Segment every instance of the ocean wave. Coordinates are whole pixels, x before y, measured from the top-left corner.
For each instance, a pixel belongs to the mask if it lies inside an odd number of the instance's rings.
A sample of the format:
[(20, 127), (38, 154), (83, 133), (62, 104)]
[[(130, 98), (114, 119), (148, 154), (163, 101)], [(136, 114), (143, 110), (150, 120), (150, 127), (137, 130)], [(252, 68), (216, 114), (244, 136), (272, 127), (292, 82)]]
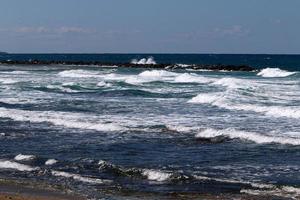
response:
[(15, 156), (14, 160), (19, 161), (30, 161), (35, 159), (37, 157), (33, 155), (29, 155), (17, 154), (19, 155)]
[(256, 104), (243, 103), (235, 103), (231, 101), (231, 97), (227, 95), (229, 94), (223, 93), (204, 93), (196, 96), (189, 100), (188, 103), (201, 104), (211, 104), (211, 105), (230, 110), (248, 111), (253, 112), (262, 113), (266, 115), (271, 116), (276, 118), (283, 117), (299, 119), (300, 117), (300, 108), (296, 106), (268, 106)]
[(219, 136), (227, 137), (231, 139), (238, 139), (251, 141), (260, 144), (270, 143), (274, 143), (288, 145), (300, 145), (300, 138), (298, 137), (291, 137), (285, 136), (287, 137), (272, 135), (262, 135), (264, 134), (250, 132), (240, 131), (233, 129), (228, 129), (218, 130), (209, 128), (202, 131), (196, 134), (195, 138), (212, 138), (221, 137)]
[(113, 85), (110, 83), (108, 83), (104, 81), (101, 81), (97, 83), (97, 86), (100, 87), (110, 87)]
[(269, 189), (265, 190), (251, 189), (242, 189), (241, 192), (242, 193), (253, 195), (264, 196), (274, 196), (287, 198), (292, 199), (300, 199), (300, 188), (293, 187), (289, 186), (283, 186), (281, 187), (276, 187)]
[(173, 173), (161, 172), (163, 171), (149, 169), (145, 169), (144, 171), (143, 169), (142, 175), (147, 177), (148, 180), (153, 181), (162, 182), (166, 181), (171, 178), (172, 174)]
[(228, 88), (231, 89), (247, 88), (252, 86), (253, 84), (254, 83), (249, 83), (248, 80), (244, 80), (235, 78), (221, 78), (211, 84), (216, 85), (220, 85)]
[(130, 62), (133, 64), (148, 65), (153, 65), (157, 64), (153, 57), (148, 57), (150, 58), (145, 59), (147, 58), (143, 58), (139, 60), (135, 59), (134, 59)]
[[(218, 104), (214, 104), (218, 101), (223, 101), (224, 95), (225, 94), (219, 93), (202, 93), (204, 94), (200, 94), (195, 97), (194, 97), (188, 101), (188, 103), (192, 103), (207, 104), (220, 105)], [(221, 102), (221, 106), (222, 104), (224, 102)]]
[(14, 109), (10, 109), (0, 108), (0, 118), (9, 118), (18, 121), (28, 121), (36, 123), (43, 123), (47, 122), (57, 126), (63, 126), (68, 128), (85, 129), (89, 130), (106, 131), (123, 131), (127, 129), (115, 123), (106, 123), (100, 122), (96, 120), (92, 116), (93, 121), (87, 121), (89, 116), (74, 113), (60, 112), (44, 111), (46, 112), (38, 111), (29, 111)]
[(285, 77), (290, 76), (296, 74), (296, 72), (291, 72), (279, 69), (280, 68), (266, 68), (262, 70), (256, 75), (264, 77)]
[(16, 75), (26, 75), (31, 73), (28, 71), (22, 71), (14, 70), (16, 71), (5, 72), (1, 72), (1, 74), (5, 74)]
[(58, 75), (62, 77), (77, 78), (96, 78), (102, 75), (95, 71), (83, 70), (64, 70), (66, 71), (59, 72)]
[(145, 71), (140, 73), (139, 76), (144, 77), (172, 77), (178, 75), (178, 73), (168, 71), (164, 70), (147, 70)]
[(49, 165), (48, 166), (56, 164), (58, 161), (55, 159), (48, 159), (45, 163), (45, 165)]
[(110, 183), (113, 181), (101, 179), (88, 177), (84, 177), (80, 175), (66, 172), (58, 171), (53, 170), (51, 173), (54, 177), (55, 176), (67, 178), (71, 178), (77, 181), (88, 183), (95, 184), (105, 184)]
[(200, 76), (196, 74), (190, 73), (192, 74), (188, 73), (184, 73), (182, 74), (181, 74), (177, 76), (176, 77), (174, 81), (174, 82), (183, 83), (208, 83), (212, 82), (212, 79), (207, 78), (202, 76)]
[(0, 81), (2, 84), (7, 85), (18, 83), (19, 81), (14, 79), (8, 78), (1, 78)]
[(106, 161), (100, 160), (98, 164), (99, 164), (99, 169), (109, 171), (117, 175), (122, 176), (126, 176), (133, 177), (137, 178), (137, 177), (141, 178), (145, 178), (150, 181), (162, 182), (171, 181), (181, 179), (184, 177), (181, 175), (176, 173), (168, 172), (162, 170), (150, 169), (130, 168), (123, 168), (125, 167), (115, 165)]
[(0, 160), (0, 169), (12, 169), (20, 171), (36, 171), (40, 169), (39, 167), (30, 167), (32, 166), (22, 164), (15, 162), (7, 160)]

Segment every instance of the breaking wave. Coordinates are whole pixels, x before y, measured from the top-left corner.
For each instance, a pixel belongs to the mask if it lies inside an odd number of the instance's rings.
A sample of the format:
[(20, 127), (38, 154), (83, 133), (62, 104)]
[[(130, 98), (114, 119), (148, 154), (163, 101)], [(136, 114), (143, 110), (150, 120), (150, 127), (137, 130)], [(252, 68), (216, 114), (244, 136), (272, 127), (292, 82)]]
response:
[(275, 143), (287, 145), (300, 145), (300, 138), (298, 137), (286, 137), (271, 135), (265, 135), (258, 133), (239, 131), (232, 129), (225, 129), (221, 130), (211, 129), (210, 128), (202, 131), (196, 134), (196, 138), (210, 138), (223, 137), (227, 137), (231, 139), (238, 139), (251, 141), (259, 144), (270, 143)]
[(28, 165), (21, 164), (16, 162), (5, 160), (0, 160), (0, 169), (12, 169), (20, 171), (35, 171), (41, 169), (38, 167), (32, 167)]
[(27, 111), (23, 110), (11, 109), (0, 108), (0, 118), (9, 118), (18, 121), (28, 121), (36, 123), (43, 123), (47, 122), (57, 126), (63, 126), (69, 128), (84, 129), (102, 131), (122, 131), (126, 130), (126, 128), (114, 123), (106, 123), (100, 122), (96, 119), (95, 121), (87, 121), (87, 116), (79, 114), (74, 113), (60, 112), (54, 112), (50, 111), (46, 112), (38, 111)]
[(77, 78), (95, 78), (99, 77), (100, 74), (98, 72), (85, 70), (68, 70), (60, 72), (57, 74), (62, 77)]
[(30, 161), (35, 159), (37, 157), (33, 155), (29, 155), (17, 154), (19, 155), (15, 156), (14, 160), (19, 161)]
[(189, 100), (188, 103), (203, 104), (211, 104), (211, 105), (230, 110), (248, 111), (252, 112), (263, 113), (263, 114), (277, 118), (279, 117), (296, 118), (296, 119), (300, 118), (300, 111), (299, 107), (295, 106), (285, 106), (287, 107), (279, 106), (272, 106), (258, 105), (246, 103), (243, 104), (239, 103), (234, 103), (230, 101), (231, 99), (224, 94), (222, 93), (204, 93), (196, 96)]
[(135, 59), (134, 59), (130, 62), (133, 64), (150, 65), (154, 65), (157, 64), (153, 57), (148, 57), (150, 58), (145, 59), (147, 58), (143, 58), (139, 60)]
[(59, 171), (54, 171), (54, 170), (50, 173), (54, 176), (62, 177), (67, 178), (71, 178), (77, 181), (88, 183), (95, 184), (100, 184), (111, 183), (111, 181), (102, 179), (86, 177), (81, 176), (81, 175), (65, 172)]
[(53, 165), (57, 163), (58, 161), (55, 159), (48, 159), (45, 163), (45, 165), (49, 165), (47, 166), (52, 165)]
[(291, 72), (279, 69), (280, 68), (266, 68), (262, 70), (256, 75), (264, 77), (285, 77), (290, 76), (296, 74), (296, 72)]

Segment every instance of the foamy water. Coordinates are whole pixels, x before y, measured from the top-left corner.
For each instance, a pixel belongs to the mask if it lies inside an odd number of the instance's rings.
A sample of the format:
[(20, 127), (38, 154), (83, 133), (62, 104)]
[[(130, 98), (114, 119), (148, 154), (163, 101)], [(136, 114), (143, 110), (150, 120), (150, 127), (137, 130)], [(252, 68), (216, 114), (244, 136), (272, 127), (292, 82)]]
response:
[[(297, 187), (300, 188), (298, 150), (300, 146), (300, 86), (299, 73), (294, 70), (285, 70), (274, 68), (267, 68), (254, 72), (189, 71), (184, 69), (187, 64), (179, 64), (180, 70), (117, 68), (93, 66), (45, 66), (40, 68), (36, 66), (13, 67), (9, 69), (0, 67), (0, 176), (6, 178), (23, 178), (30, 181), (47, 181), (67, 186), (97, 199), (102, 190), (116, 188), (141, 192), (165, 193), (179, 192), (192, 193), (201, 191), (206, 192), (208, 187), (221, 193), (225, 192), (255, 194), (274, 194), (298, 199)], [(147, 57), (131, 62), (135, 64), (154, 64), (154, 58)]]

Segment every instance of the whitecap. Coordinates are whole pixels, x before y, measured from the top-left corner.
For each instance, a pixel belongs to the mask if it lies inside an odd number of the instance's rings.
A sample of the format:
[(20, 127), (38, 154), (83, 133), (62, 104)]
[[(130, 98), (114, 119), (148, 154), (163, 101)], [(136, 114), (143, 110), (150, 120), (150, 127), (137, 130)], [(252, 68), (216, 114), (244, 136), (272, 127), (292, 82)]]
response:
[(183, 83), (208, 83), (212, 81), (211, 79), (201, 76), (194, 74), (184, 73), (179, 75), (175, 78), (174, 82)]
[(53, 176), (55, 176), (67, 178), (71, 178), (77, 181), (89, 183), (94, 184), (100, 184), (111, 183), (111, 181), (107, 180), (100, 179), (96, 178), (84, 177), (80, 175), (66, 172), (58, 171), (54, 171), (54, 170), (51, 172)]
[(148, 65), (153, 65), (157, 64), (153, 57), (148, 57), (150, 58), (145, 59), (147, 58), (143, 58), (139, 60), (135, 59), (134, 59), (130, 62), (133, 64)]
[(172, 175), (172, 173), (163, 172), (158, 170), (146, 169), (144, 171), (143, 169), (142, 175), (147, 177), (148, 180), (153, 181), (163, 182), (168, 180)]
[(269, 143), (273, 143), (289, 145), (300, 145), (300, 138), (298, 137), (290, 137), (286, 136), (286, 137), (274, 135), (266, 135), (258, 133), (252, 132), (241, 131), (233, 129), (225, 129), (219, 130), (208, 128), (196, 134), (195, 138), (213, 138), (221, 136), (223, 136), (227, 137), (231, 139), (238, 139), (251, 141), (260, 144)]
[(188, 103), (201, 104), (211, 104), (211, 105), (230, 110), (234, 110), (247, 111), (253, 112), (262, 113), (266, 115), (278, 118), (279, 117), (296, 118), (296, 119), (300, 118), (300, 107), (296, 106), (268, 106), (256, 104), (243, 103), (237, 103), (231, 102), (229, 97), (225, 94), (221, 93), (204, 93), (196, 96), (189, 100)]
[(37, 157), (33, 155), (27, 155), (19, 154), (13, 158), (15, 159), (13, 160), (20, 161), (30, 161), (35, 159)]
[(111, 83), (106, 83), (105, 81), (101, 81), (97, 83), (97, 86), (100, 87), (111, 87)]
[(139, 76), (144, 77), (172, 77), (178, 75), (177, 73), (172, 72), (164, 70), (150, 70), (152, 71), (147, 70), (139, 74)]
[(187, 102), (190, 103), (195, 103), (204, 104), (204, 103), (208, 104), (212, 104), (223, 99), (223, 95), (219, 93), (202, 93), (204, 94), (200, 94), (195, 97), (194, 97)]
[(266, 68), (262, 70), (256, 75), (264, 77), (285, 77), (290, 76), (296, 74), (296, 72), (291, 72), (287, 71), (277, 68)]
[(99, 77), (99, 75), (101, 76), (98, 72), (85, 70), (67, 70), (65, 71), (59, 72), (58, 75), (62, 77), (77, 78), (95, 78)]
[(18, 121), (28, 121), (38, 123), (47, 122), (57, 126), (63, 126), (69, 128), (73, 128), (93, 130), (102, 131), (119, 131), (125, 130), (127, 129), (115, 123), (106, 123), (95, 121), (95, 117), (91, 117), (92, 121), (86, 121), (90, 117), (88, 116), (76, 113), (59, 112), (45, 111), (46, 112), (38, 111), (29, 111), (13, 109), (0, 108), (0, 117), (5, 118), (9, 118)]
[(28, 165), (21, 164), (16, 162), (5, 160), (0, 160), (0, 169), (12, 169), (20, 171), (35, 171), (41, 169), (38, 167), (32, 167)]
[(55, 159), (48, 159), (45, 163), (45, 165), (53, 165), (57, 163), (58, 161)]

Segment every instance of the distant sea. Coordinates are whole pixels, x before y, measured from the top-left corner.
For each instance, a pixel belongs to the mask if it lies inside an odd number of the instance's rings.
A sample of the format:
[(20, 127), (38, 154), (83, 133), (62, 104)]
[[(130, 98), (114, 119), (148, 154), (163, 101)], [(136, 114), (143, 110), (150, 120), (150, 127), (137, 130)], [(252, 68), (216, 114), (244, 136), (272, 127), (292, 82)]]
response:
[(139, 62), (148, 61), (159, 63), (196, 64), (243, 64), (255, 67), (258, 71), (246, 72), (208, 71), (193, 71), (185, 69), (169, 70), (162, 70), (92, 66), (44, 65), (39, 66), (21, 65), (0, 65), (0, 178), (22, 182), (34, 182), (57, 186), (85, 195), (91, 199), (158, 199), (165, 197), (173, 198), (175, 194), (195, 197), (205, 194), (217, 195), (222, 194), (236, 195), (243, 194), (262, 196), (275, 196), (279, 199), (300, 199), (300, 55), (229, 55), (205, 54), (2, 54), (0, 60), (32, 60), (99, 61), (117, 63), (130, 62), (134, 59)]

